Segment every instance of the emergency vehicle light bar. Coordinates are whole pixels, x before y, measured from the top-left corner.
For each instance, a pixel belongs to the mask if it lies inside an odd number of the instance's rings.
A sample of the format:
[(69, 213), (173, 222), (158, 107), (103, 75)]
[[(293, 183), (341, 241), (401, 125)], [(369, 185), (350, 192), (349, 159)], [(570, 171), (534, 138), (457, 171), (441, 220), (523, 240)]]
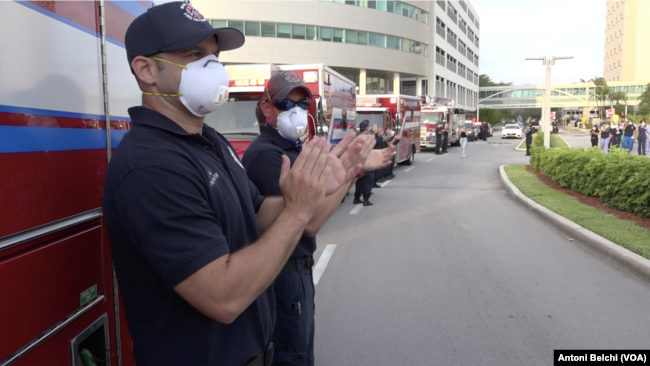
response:
[(251, 79), (249, 80), (230, 80), (229, 82), (229, 86), (239, 86), (237, 87), (246, 86), (265, 86), (267, 82), (267, 80), (263, 79)]
[(362, 105), (358, 104), (357, 107), (381, 107), (381, 104), (379, 103), (366, 103)]

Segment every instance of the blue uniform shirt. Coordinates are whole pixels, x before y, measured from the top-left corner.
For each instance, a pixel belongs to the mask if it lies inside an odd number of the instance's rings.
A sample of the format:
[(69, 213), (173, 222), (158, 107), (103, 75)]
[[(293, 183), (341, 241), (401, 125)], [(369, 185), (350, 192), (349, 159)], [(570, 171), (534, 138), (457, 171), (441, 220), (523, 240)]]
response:
[(259, 234), (255, 215), (264, 199), (249, 179), (234, 150), (224, 137), (205, 124), (201, 135), (188, 133), (168, 118), (150, 109), (137, 107), (128, 109), (134, 126), (124, 137), (111, 160), (106, 175), (103, 207), (114, 261), (127, 319), (134, 346), (135, 360), (138, 365), (243, 365), (263, 352), (271, 340), (275, 310), (273, 290), (269, 288), (244, 311), (232, 324), (225, 325), (203, 315), (175, 292), (173, 288), (205, 265), (225, 254), (236, 251), (258, 239)]
[[(251, 144), (247, 149), (243, 157), (243, 163), (250, 179), (264, 196), (280, 196), (282, 195), (279, 185), (279, 180), (283, 154), (288, 156), (292, 166), (298, 157), (301, 151), (301, 145), (287, 140), (280, 135), (274, 128), (266, 125), (260, 125), (260, 134)], [(316, 238), (303, 235), (299, 241), (290, 258), (299, 258), (312, 256), (316, 249)]]

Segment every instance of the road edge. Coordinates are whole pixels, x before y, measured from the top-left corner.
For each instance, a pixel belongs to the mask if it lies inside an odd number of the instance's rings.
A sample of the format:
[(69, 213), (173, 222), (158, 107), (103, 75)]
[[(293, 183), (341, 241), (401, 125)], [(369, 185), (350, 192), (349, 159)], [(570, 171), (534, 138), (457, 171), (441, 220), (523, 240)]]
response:
[(650, 260), (647, 259), (595, 233), (590, 231), (541, 205), (524, 195), (509, 179), (504, 169), (505, 165), (501, 165), (499, 168), (501, 179), (505, 186), (507, 192), (510, 197), (524, 205), (524, 206), (572, 237), (586, 244), (604, 257), (607, 262), (619, 265), (645, 280), (650, 282)]

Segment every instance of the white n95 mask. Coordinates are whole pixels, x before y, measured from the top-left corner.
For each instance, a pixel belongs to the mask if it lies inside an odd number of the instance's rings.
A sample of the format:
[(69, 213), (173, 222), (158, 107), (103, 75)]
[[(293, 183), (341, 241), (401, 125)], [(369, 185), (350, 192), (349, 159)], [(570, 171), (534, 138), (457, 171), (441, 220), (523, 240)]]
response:
[(183, 69), (180, 82), (178, 94), (169, 94), (151, 93), (145, 92), (144, 94), (149, 95), (169, 97), (179, 97), (183, 105), (193, 114), (198, 117), (202, 117), (216, 110), (217, 107), (228, 100), (229, 81), (225, 69), (215, 55), (209, 55), (199, 60), (184, 65), (156, 57), (150, 57), (153, 59), (180, 67)]
[(296, 141), (307, 132), (307, 128), (308, 118), (307, 111), (297, 106), (289, 110), (280, 113), (277, 118), (277, 128), (280, 135), (286, 139)]

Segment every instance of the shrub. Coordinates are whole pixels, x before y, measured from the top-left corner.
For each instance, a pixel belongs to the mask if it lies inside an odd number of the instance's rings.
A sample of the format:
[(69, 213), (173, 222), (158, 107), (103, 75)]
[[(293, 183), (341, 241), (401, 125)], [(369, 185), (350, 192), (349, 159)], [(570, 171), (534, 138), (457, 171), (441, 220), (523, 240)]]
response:
[(539, 145), (532, 149), (531, 165), (534, 170), (543, 172), (552, 180), (562, 186), (576, 192), (598, 197), (611, 207), (650, 218), (650, 159), (618, 149), (606, 154), (596, 148), (586, 149), (551, 149), (547, 150)]

